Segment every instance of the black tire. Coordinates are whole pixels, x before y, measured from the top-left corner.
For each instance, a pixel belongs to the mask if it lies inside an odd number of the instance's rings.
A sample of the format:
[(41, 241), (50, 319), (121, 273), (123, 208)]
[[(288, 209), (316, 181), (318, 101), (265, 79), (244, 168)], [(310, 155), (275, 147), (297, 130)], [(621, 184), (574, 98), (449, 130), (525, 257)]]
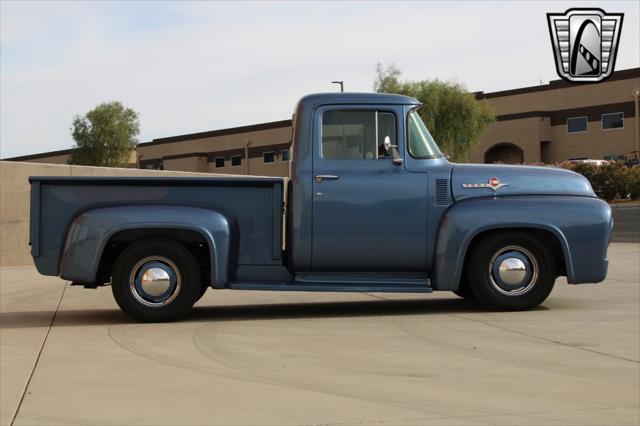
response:
[(209, 287), (209, 285), (205, 283), (204, 282), (201, 286), (201, 289), (199, 294), (196, 300), (196, 302), (200, 300), (204, 295)]
[[(114, 265), (112, 276), (112, 292), (117, 303), (122, 310), (134, 319), (145, 322), (163, 322), (175, 320), (189, 310), (199, 297), (202, 287), (199, 267), (192, 255), (183, 245), (168, 239), (154, 238), (140, 241), (132, 244), (119, 256)], [(159, 285), (162, 292), (162, 285), (168, 288), (158, 295), (152, 293), (158, 289), (152, 285)], [(154, 273), (159, 276), (156, 280), (152, 278)]]
[(472, 293), (471, 287), (466, 280), (467, 279), (463, 279), (460, 283), (458, 290), (455, 290), (454, 293), (455, 294), (460, 297), (467, 300), (476, 300), (477, 298), (473, 292)]
[(505, 232), (503, 233), (491, 234), (479, 241), (474, 247), (467, 265), (467, 280), (473, 293), (481, 303), (493, 310), (509, 311), (526, 310), (536, 307), (546, 299), (552, 290), (557, 276), (555, 258), (536, 237), (522, 232)]

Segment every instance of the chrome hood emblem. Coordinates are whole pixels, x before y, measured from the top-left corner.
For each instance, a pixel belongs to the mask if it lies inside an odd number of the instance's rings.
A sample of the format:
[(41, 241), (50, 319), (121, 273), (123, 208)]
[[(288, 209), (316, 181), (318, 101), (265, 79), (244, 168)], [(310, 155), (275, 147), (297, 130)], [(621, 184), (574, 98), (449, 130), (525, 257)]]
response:
[(474, 189), (475, 188), (487, 188), (491, 189), (495, 192), (502, 187), (510, 185), (507, 183), (501, 183), (498, 177), (491, 177), (488, 181), (488, 183), (481, 184), (477, 183), (467, 183), (460, 185), (464, 188)]

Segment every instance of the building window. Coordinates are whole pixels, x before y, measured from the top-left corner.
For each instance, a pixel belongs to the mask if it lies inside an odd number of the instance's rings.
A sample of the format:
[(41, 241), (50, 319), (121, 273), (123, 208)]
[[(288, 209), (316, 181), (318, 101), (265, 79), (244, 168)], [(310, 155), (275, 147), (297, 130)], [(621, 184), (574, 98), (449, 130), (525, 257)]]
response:
[(220, 168), (225, 166), (225, 158), (223, 157), (219, 157), (215, 158), (215, 166), (216, 168)]
[(145, 162), (145, 164), (144, 165), (141, 161), (140, 168), (141, 168), (149, 170), (163, 170), (163, 164), (161, 161), (155, 162), (156, 161), (152, 161), (150, 162)]
[(583, 132), (587, 131), (587, 117), (586, 116), (582, 117), (575, 117), (567, 119), (567, 132), (570, 133)]
[(289, 161), (290, 159), (290, 151), (289, 149), (285, 149), (281, 151), (281, 160), (284, 161)]
[(271, 151), (269, 152), (264, 152), (263, 155), (263, 159), (264, 163), (273, 163), (275, 158), (275, 152)]
[(624, 124), (624, 114), (621, 112), (617, 113), (602, 114), (602, 129), (610, 129), (623, 128)]
[(240, 155), (236, 155), (231, 157), (231, 165), (234, 166), (240, 166), (241, 164), (242, 156)]

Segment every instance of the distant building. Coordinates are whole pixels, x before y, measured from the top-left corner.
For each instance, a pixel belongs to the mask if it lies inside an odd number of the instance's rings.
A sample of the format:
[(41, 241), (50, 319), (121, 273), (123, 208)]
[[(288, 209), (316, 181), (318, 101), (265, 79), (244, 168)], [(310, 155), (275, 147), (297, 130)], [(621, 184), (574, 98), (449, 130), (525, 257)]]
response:
[(596, 84), (579, 84), (558, 80), (542, 85), (490, 93), (476, 93), (476, 99), (488, 101), (496, 115), (496, 121), (489, 129), (469, 158), (471, 162), (538, 163), (551, 164), (571, 159), (614, 159), (622, 157), (632, 158), (638, 149), (637, 121), (639, 120), (637, 102), (632, 93), (640, 90), (640, 68), (617, 71), (606, 81)]
[(139, 168), (234, 174), (247, 174), (271, 176), (287, 176), (292, 136), (292, 120), (279, 121), (233, 128), (155, 139), (151, 142), (139, 144), (137, 150)]
[[(551, 164), (572, 159), (604, 159), (633, 158), (638, 149), (639, 100), (633, 96), (640, 88), (640, 67), (616, 72), (606, 81), (596, 84), (579, 84), (558, 80), (542, 85), (489, 93), (477, 92), (476, 99), (490, 103), (497, 118), (470, 156), (470, 161), (478, 163), (542, 163)], [(290, 119), (267, 123), (161, 138), (138, 145), (136, 156), (131, 158), (131, 165), (139, 168), (236, 174), (287, 176), (292, 132)], [(49, 163), (66, 163), (72, 150), (65, 150), (5, 159), (13, 161), (27, 161)]]

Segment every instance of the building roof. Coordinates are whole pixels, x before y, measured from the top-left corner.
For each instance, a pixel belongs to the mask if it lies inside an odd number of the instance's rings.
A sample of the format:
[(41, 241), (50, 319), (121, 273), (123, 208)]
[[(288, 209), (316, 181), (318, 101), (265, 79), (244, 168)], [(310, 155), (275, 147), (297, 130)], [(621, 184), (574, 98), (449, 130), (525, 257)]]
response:
[(186, 134), (162, 138), (157, 138), (149, 142), (139, 143), (138, 146), (160, 145), (161, 144), (197, 139), (214, 137), (242, 133), (288, 127), (292, 125), (292, 119), (283, 120), (264, 123), (209, 131)]
[(63, 155), (67, 155), (71, 153), (74, 149), (66, 149), (62, 150), (52, 151), (40, 153), (7, 158), (1, 159), (4, 161), (25, 161), (37, 159), (41, 158), (45, 158)]
[[(506, 90), (485, 93), (481, 91), (475, 93), (476, 99), (486, 99), (509, 96), (536, 92), (559, 89), (571, 87), (575, 87), (581, 84), (593, 84), (591, 83), (579, 83), (571, 82), (561, 79), (553, 80), (546, 84)], [(632, 68), (613, 72), (611, 76), (604, 82), (606, 82), (636, 78), (640, 78), (640, 67), (638, 68)]]

